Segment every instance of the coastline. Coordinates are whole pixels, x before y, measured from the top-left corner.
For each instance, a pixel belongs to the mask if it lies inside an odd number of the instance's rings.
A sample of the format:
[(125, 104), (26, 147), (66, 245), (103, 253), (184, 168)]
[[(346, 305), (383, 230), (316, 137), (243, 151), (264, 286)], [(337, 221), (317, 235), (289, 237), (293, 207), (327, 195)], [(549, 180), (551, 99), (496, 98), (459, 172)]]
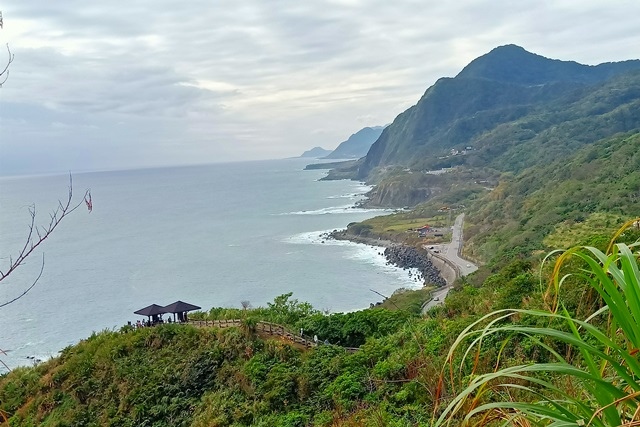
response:
[(355, 243), (365, 244), (371, 246), (375, 246), (387, 248), (393, 246), (399, 245), (399, 243), (390, 240), (386, 240), (379, 238), (375, 238), (349, 235), (346, 231), (346, 228), (341, 230), (334, 230), (333, 232), (329, 232), (325, 235), (327, 239), (331, 239), (345, 241), (349, 241)]
[[(398, 287), (416, 288), (421, 284), (409, 279), (405, 271), (387, 267), (377, 248), (310, 248), (289, 246), (289, 237), (315, 230), (332, 230), (385, 212), (377, 209), (354, 209), (353, 204), (371, 188), (355, 181), (319, 182), (323, 171), (302, 171), (303, 165), (299, 159), (245, 163), (91, 173), (74, 176), (74, 186), (100, 190), (101, 206), (89, 215), (77, 215), (46, 248), (47, 263), (41, 284), (22, 300), (3, 309), (0, 318), (4, 325), (2, 347), (8, 354), (2, 358), (11, 367), (31, 365), (35, 359), (45, 360), (97, 331), (116, 328), (135, 317), (132, 311), (151, 303), (168, 303), (179, 299), (194, 302), (203, 307), (235, 307), (243, 300), (250, 300), (254, 306), (264, 306), (280, 294), (294, 290), (296, 298), (333, 312), (345, 312), (367, 308), (370, 302), (380, 300), (369, 289), (391, 294)], [(23, 206), (34, 203), (45, 210), (56, 202), (60, 188), (66, 188), (68, 177), (58, 176), (55, 180), (50, 177), (16, 178), (3, 194), (3, 206), (0, 225), (11, 233), (3, 234), (0, 244), (10, 252), (22, 235)], [(24, 265), (22, 277), (29, 280), (32, 265)], [(23, 284), (16, 275), (15, 289)], [(166, 204), (167, 199), (182, 202)], [(205, 198), (202, 191), (204, 185), (207, 189)]]
[(341, 230), (335, 230), (325, 235), (326, 239), (331, 239), (356, 243), (385, 248), (383, 253), (388, 265), (392, 265), (405, 270), (414, 270), (413, 275), (418, 277), (423, 282), (421, 286), (434, 285), (438, 288), (442, 288), (447, 286), (447, 282), (443, 277), (439, 268), (433, 264), (429, 255), (425, 249), (384, 239), (350, 235), (345, 229)]

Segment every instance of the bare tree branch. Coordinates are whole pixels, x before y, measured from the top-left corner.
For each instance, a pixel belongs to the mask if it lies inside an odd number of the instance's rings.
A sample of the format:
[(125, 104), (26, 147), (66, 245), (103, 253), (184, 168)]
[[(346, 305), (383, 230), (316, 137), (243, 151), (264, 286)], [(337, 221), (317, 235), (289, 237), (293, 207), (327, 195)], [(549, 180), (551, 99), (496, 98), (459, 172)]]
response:
[[(58, 206), (50, 215), (50, 220), (48, 226), (38, 226), (36, 223), (36, 210), (34, 205), (29, 208), (29, 213), (31, 217), (27, 235), (23, 245), (16, 257), (9, 257), (9, 267), (4, 271), (0, 271), (0, 283), (5, 279), (24, 263), (27, 258), (48, 238), (65, 218), (84, 203), (91, 213), (92, 206), (90, 189), (86, 190), (83, 199), (77, 203), (73, 203), (73, 186), (72, 177), (70, 173), (69, 178), (68, 196), (65, 202), (58, 200)], [(29, 287), (18, 296), (6, 302), (0, 304), (0, 308), (12, 303), (26, 295), (37, 283), (43, 273), (44, 265), (44, 253), (41, 268), (39, 274)]]
[[(14, 59), (14, 55), (11, 52), (8, 43), (6, 45), (8, 53), (9, 58), (4, 68), (0, 73), (0, 89), (2, 86), (7, 80), (9, 76), (9, 67), (11, 63), (12, 63)], [(2, 13), (0, 10), (0, 29), (2, 29), (4, 24), (3, 25), (3, 20)]]
[(26, 295), (38, 282), (44, 270), (45, 261), (44, 260), (44, 253), (43, 253), (41, 266), (40, 271), (38, 275), (29, 287), (25, 290), (18, 296), (10, 300), (3, 303), (0, 303), (0, 308), (1, 308), (10, 304), (16, 301)]
[(7, 49), (9, 57), (4, 69), (0, 72), (0, 78), (4, 79), (0, 82), (0, 88), (6, 82), (9, 76), (9, 67), (13, 61), (14, 60), (14, 56), (11, 52), (8, 44), (6, 44)]

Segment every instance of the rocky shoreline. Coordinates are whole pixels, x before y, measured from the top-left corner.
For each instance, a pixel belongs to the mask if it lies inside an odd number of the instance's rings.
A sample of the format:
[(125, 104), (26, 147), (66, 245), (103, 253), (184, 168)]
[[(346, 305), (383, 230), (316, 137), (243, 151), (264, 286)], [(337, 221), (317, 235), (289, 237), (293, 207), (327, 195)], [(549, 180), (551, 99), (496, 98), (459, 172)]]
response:
[(393, 241), (376, 238), (351, 235), (344, 230), (335, 230), (325, 235), (326, 239), (344, 240), (374, 246), (385, 247), (383, 254), (387, 260), (387, 263), (405, 269), (414, 269), (418, 270), (419, 278), (425, 284), (433, 284), (440, 288), (447, 285), (446, 281), (441, 275), (439, 271), (430, 260), (426, 250), (407, 245), (399, 244)]
[(385, 248), (384, 254), (389, 263), (405, 269), (413, 268), (419, 271), (424, 284), (433, 284), (439, 287), (447, 286), (446, 280), (441, 276), (440, 272), (429, 259), (426, 251), (412, 246), (402, 245), (396, 245)]

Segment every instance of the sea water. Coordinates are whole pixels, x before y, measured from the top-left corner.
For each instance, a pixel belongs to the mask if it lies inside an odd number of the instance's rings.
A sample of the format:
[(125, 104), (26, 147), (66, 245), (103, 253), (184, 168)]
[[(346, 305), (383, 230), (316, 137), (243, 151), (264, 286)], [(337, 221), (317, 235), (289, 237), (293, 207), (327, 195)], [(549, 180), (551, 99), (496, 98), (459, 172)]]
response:
[[(378, 248), (348, 242), (327, 240), (322, 233), (386, 212), (353, 207), (369, 187), (354, 181), (318, 181), (326, 172), (302, 170), (308, 160), (290, 159), (284, 160), (72, 174), (74, 201), (81, 202), (85, 189), (91, 189), (93, 205), (92, 213), (83, 205), (73, 212), (19, 269), (0, 283), (0, 304), (19, 295), (37, 278), (44, 260), (43, 275), (32, 290), (13, 304), (0, 308), (0, 348), (8, 353), (0, 359), (12, 367), (55, 355), (59, 350), (103, 329), (114, 329), (141, 318), (132, 312), (151, 304), (167, 305), (179, 299), (202, 307), (203, 311), (219, 306), (240, 308), (240, 301), (249, 301), (253, 307), (265, 305), (279, 295), (293, 291), (293, 298), (310, 302), (315, 308), (335, 312), (360, 309), (381, 298), (371, 290), (387, 295), (401, 287), (420, 287), (405, 271), (388, 265)], [(29, 206), (36, 205), (36, 223), (45, 227), (58, 201), (66, 199), (70, 175), (0, 177), (0, 270), (5, 271), (11, 257), (16, 258), (28, 233)]]

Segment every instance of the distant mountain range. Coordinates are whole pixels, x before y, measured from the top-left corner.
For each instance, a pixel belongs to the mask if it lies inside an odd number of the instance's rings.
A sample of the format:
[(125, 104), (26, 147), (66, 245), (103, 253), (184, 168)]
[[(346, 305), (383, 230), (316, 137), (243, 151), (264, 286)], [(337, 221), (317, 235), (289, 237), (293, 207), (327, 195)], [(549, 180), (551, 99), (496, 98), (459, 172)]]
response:
[(366, 155), (372, 144), (376, 141), (383, 131), (384, 126), (375, 126), (373, 127), (366, 127), (353, 134), (345, 141), (341, 142), (335, 150), (326, 150), (320, 147), (316, 147), (303, 153), (300, 157), (306, 157), (332, 159), (357, 159)]
[(332, 153), (332, 151), (331, 150), (327, 150), (321, 147), (315, 147), (311, 149), (304, 152), (300, 157), (303, 158), (313, 158), (315, 159), (322, 158)]
[(377, 126), (373, 127), (366, 127), (351, 135), (347, 140), (340, 143), (336, 149), (325, 157), (329, 159), (357, 159), (366, 155), (372, 145), (382, 133), (384, 126)]

